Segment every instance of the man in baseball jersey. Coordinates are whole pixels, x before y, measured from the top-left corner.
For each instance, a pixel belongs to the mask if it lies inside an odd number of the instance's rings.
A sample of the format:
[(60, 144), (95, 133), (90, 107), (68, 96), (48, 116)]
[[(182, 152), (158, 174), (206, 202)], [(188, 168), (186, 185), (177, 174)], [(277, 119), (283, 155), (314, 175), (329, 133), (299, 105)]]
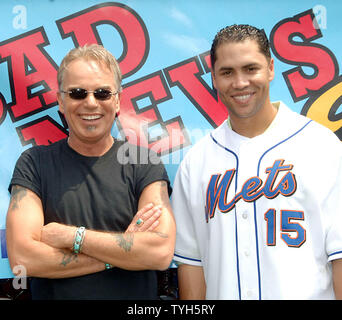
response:
[(292, 111), (282, 102), (271, 102), (269, 95), (270, 82), (274, 79), (274, 62), (271, 57), (268, 40), (263, 31), (247, 25), (234, 25), (223, 29), (216, 35), (211, 50), (212, 80), (221, 100), (228, 109), (229, 116), (227, 120), (197, 143), (186, 155), (180, 166), (175, 179), (172, 203), (177, 225), (176, 249), (174, 259), (179, 262), (179, 274), (180, 299), (327, 299), (342, 298), (342, 145), (336, 136), (328, 129)]

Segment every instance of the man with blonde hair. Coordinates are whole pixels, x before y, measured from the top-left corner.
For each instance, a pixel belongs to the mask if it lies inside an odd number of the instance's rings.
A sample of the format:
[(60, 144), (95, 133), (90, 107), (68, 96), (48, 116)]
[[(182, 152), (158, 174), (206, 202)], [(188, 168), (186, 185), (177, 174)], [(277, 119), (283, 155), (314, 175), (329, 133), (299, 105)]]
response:
[(166, 269), (170, 264), (174, 250), (175, 226), (169, 202), (169, 180), (164, 167), (151, 152), (143, 153), (150, 155), (140, 163), (135, 163), (134, 159), (141, 159), (134, 152), (142, 152), (139, 147), (120, 152), (123, 142), (112, 138), (111, 131), (116, 116), (120, 109), (121, 73), (115, 58), (99, 44), (72, 49), (63, 60), (58, 72), (58, 94), (59, 110), (64, 116), (69, 128), (69, 137), (48, 146), (35, 146), (23, 152), (16, 164), (10, 185), (11, 199), (7, 216), (7, 247), (11, 268), (22, 264), (31, 278), (32, 299), (157, 299), (157, 281), (155, 271)]

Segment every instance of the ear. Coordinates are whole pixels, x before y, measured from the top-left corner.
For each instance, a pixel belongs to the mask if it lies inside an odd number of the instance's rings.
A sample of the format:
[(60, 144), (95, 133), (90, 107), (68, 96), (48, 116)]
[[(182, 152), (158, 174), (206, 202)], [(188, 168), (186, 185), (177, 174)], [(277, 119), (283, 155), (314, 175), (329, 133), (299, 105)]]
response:
[(64, 105), (62, 97), (62, 94), (59, 92), (57, 92), (57, 99), (59, 107), (59, 111), (63, 114), (64, 114)]
[(270, 60), (268, 68), (269, 68), (269, 81), (272, 81), (274, 78), (275, 73), (274, 70), (274, 60), (272, 57), (271, 60)]
[(115, 106), (116, 110), (116, 114), (118, 114), (120, 112), (121, 98), (121, 92), (119, 92), (116, 100)]
[(64, 109), (64, 105), (62, 99), (61, 93), (59, 91), (57, 94), (57, 100), (59, 105), (59, 109), (58, 112), (61, 119), (63, 125), (65, 129), (68, 129), (68, 125), (66, 119), (65, 120)]
[(118, 116), (120, 112), (121, 92), (119, 92), (117, 98), (115, 100), (115, 107), (114, 105), (115, 111), (115, 117), (117, 117)]
[(213, 70), (211, 71), (212, 83), (214, 88), (217, 89), (216, 87), (216, 83), (215, 74)]

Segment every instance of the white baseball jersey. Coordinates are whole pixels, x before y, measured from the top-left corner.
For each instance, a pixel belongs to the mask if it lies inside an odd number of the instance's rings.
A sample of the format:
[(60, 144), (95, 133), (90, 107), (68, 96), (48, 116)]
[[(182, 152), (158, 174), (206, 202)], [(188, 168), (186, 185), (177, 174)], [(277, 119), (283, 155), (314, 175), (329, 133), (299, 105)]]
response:
[(311, 120), (294, 112), (279, 101), (279, 110), (271, 125), (263, 134), (253, 138), (243, 137), (231, 130), (226, 122), (200, 141), (187, 153), (179, 167), (174, 183), (172, 203), (177, 225), (176, 247), (174, 260), (184, 263), (203, 267), (207, 288), (206, 299), (334, 299), (332, 280), (331, 260), (342, 258), (342, 144), (330, 130)]

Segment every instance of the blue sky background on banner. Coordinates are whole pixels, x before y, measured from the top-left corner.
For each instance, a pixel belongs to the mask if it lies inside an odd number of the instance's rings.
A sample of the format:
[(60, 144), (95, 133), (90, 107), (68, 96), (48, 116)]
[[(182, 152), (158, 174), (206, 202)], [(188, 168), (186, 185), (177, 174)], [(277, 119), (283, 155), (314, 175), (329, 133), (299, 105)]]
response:
[[(267, 35), (279, 21), (318, 6), (323, 6), (326, 10), (325, 21), (319, 21), (323, 37), (319, 38), (316, 42), (329, 48), (335, 56), (338, 62), (342, 61), (342, 43), (340, 39), (342, 5), (340, 1), (332, 0), (300, 0), (279, 1), (269, 0), (241, 0), (237, 1), (223, 0), (189, 0), (185, 1), (157, 0), (116, 1), (131, 7), (141, 17), (147, 27), (150, 43), (150, 49), (145, 64), (134, 74), (124, 79), (124, 84), (140, 78), (210, 50), (212, 40), (216, 33), (224, 26), (236, 23), (248, 23), (264, 29)], [(55, 21), (105, 1), (85, 0), (26, 0), (16, 1), (7, 0), (0, 3), (0, 42), (34, 29), (43, 26), (51, 45), (43, 47), (58, 65), (64, 56), (74, 45), (71, 38), (62, 39)], [(30, 146), (22, 146), (16, 131), (17, 127), (44, 115), (49, 115), (60, 124), (56, 106), (40, 113), (13, 123), (8, 113), (0, 128), (0, 230), (5, 229), (5, 216), (10, 198), (7, 189), (15, 163), (21, 152)], [(177, 86), (169, 88), (173, 98), (157, 106), (164, 121), (181, 115), (186, 130), (192, 130), (198, 128), (209, 130), (213, 128), (208, 122), (185, 96)], [(271, 99), (282, 101), (299, 113), (307, 99), (294, 103), (281, 73), (295, 67), (275, 59), (276, 76), (271, 86)], [(98, 30), (104, 45), (117, 57), (121, 55), (123, 46), (118, 32), (112, 26), (100, 26)], [(7, 103), (11, 102), (11, 95), (8, 78), (7, 63), (0, 63), (0, 90)], [(14, 20), (17, 14), (14, 8), (19, 5), (24, 6), (26, 13), (26, 29), (18, 28)], [(0, 259), (0, 278), (11, 276), (6, 259)], [(178, 164), (171, 161), (166, 166), (171, 179), (173, 180)], [(183, 151), (176, 151), (171, 157), (181, 158), (190, 147), (186, 147)], [(203, 78), (211, 85), (210, 74), (205, 74)], [(113, 129), (113, 135), (117, 134), (117, 130)], [(307, 68), (308, 74), (313, 71)], [(166, 159), (172, 155), (162, 157)]]

